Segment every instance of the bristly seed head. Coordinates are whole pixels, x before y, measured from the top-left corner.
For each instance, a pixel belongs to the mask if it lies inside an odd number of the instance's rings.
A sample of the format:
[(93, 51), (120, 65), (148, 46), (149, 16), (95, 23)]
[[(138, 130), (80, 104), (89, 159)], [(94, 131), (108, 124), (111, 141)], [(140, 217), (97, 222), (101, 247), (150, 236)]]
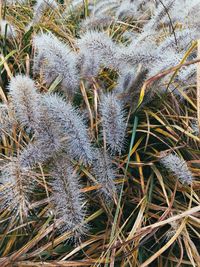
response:
[[(191, 172), (188, 168), (186, 161), (175, 154), (171, 153), (171, 154), (163, 156), (160, 161), (163, 166), (170, 172), (178, 178), (181, 183), (190, 185), (191, 184), (193, 180), (193, 176)], [(162, 154), (161, 155), (162, 157)]]
[(94, 175), (97, 181), (101, 186), (99, 190), (100, 196), (101, 194), (104, 200), (105, 198), (105, 201), (113, 201), (113, 199), (116, 193), (116, 188), (114, 182), (115, 177), (116, 179), (116, 173), (111, 160), (108, 154), (104, 151), (100, 149), (96, 149), (95, 151), (95, 155), (92, 167), (92, 172)]
[(124, 143), (126, 127), (126, 117), (125, 112), (121, 103), (117, 98), (115, 94), (109, 94), (105, 95), (102, 95), (100, 105), (100, 110), (102, 122), (103, 130), (105, 134), (106, 139), (106, 143), (107, 143), (111, 151), (111, 153), (117, 153), (115, 152), (121, 153)]
[(40, 97), (38, 91), (37, 93), (35, 85), (33, 81), (33, 80), (26, 76), (22, 75), (16, 75), (18, 76), (12, 78), (9, 85), (9, 92), (14, 109), (17, 118), (21, 124), (23, 126), (27, 127), (28, 130), (34, 130), (37, 124), (38, 124), (38, 120), (40, 115), (39, 105), (40, 101)]
[(87, 228), (84, 224), (84, 220), (86, 213), (83, 196), (80, 191), (80, 187), (79, 178), (75, 172), (65, 154), (64, 156), (60, 156), (53, 161), (53, 165), (51, 173), (53, 179), (52, 183), (52, 187), (53, 201), (55, 212), (57, 214), (57, 218), (61, 219), (62, 223), (59, 229), (63, 232), (66, 231), (73, 231), (75, 240), (81, 237), (85, 232)]
[(33, 174), (28, 169), (24, 168), (20, 165), (20, 161), (16, 158), (12, 158), (10, 162), (4, 165), (1, 171), (0, 180), (1, 184), (2, 184), (0, 192), (1, 201), (0, 204), (1, 210), (7, 209), (11, 212), (15, 214), (15, 216), (19, 217), (19, 218), (22, 223), (27, 216), (29, 211), (30, 200), (30, 194), (32, 193), (33, 185)]

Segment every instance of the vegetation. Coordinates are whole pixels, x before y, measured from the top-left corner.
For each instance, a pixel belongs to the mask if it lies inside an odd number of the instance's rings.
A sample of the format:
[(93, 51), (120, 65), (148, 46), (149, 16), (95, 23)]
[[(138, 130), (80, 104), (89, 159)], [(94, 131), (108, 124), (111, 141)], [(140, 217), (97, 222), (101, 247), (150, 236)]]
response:
[(83, 0), (66, 1), (44, 0), (33, 1), (25, 0), (6, 0), (0, 3), (1, 20), (0, 25), (0, 99), (0, 134), (1, 138), (0, 175), (0, 266), (132, 266), (199, 266), (200, 260), (200, 150), (200, 65), (199, 20), (200, 4), (198, 0), (141, 1), (137, 0)]

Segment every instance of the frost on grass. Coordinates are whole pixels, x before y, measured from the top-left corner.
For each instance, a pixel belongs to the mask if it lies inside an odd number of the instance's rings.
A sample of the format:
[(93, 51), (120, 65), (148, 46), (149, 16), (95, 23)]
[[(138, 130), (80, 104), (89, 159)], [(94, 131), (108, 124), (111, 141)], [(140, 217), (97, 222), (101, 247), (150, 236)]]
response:
[(53, 202), (56, 217), (62, 221), (60, 228), (61, 232), (68, 231), (74, 231), (74, 238), (76, 239), (83, 235), (86, 229), (84, 222), (85, 215), (86, 213), (84, 205), (84, 199), (82, 194), (80, 190), (80, 185), (79, 178), (69, 161), (66, 157), (66, 155), (62, 156), (62, 155), (54, 160), (52, 169), (51, 174), (53, 181), (51, 182), (52, 186), (52, 190)]
[(103, 133), (105, 134), (106, 142), (108, 145), (111, 151), (111, 153), (117, 153), (115, 152), (121, 153), (124, 143), (126, 127), (126, 118), (125, 113), (123, 107), (121, 103), (114, 94), (106, 94), (108, 95), (104, 95), (101, 97), (100, 110), (103, 129)]
[(191, 184), (193, 180), (193, 176), (191, 172), (188, 168), (186, 161), (175, 154), (171, 153), (171, 154), (163, 156), (160, 161), (163, 166), (171, 173), (178, 178), (181, 183), (190, 185)]
[(36, 125), (37, 125), (39, 116), (40, 116), (39, 109), (39, 95), (36, 90), (35, 84), (34, 84), (33, 80), (26, 76), (21, 75), (17, 75), (17, 76), (12, 78), (9, 85), (9, 92), (16, 116), (22, 126), (27, 127), (28, 130), (33, 129), (35, 129)]
[(36, 52), (34, 59), (34, 63), (33, 70), (35, 74), (40, 74), (41, 72), (44, 79), (48, 87), (57, 77), (60, 81), (60, 85), (66, 96), (70, 98), (73, 97), (78, 88), (79, 84), (79, 76), (77, 68), (77, 55), (72, 51), (71, 51), (70, 47), (62, 42), (52, 34), (41, 34), (34, 37), (34, 45)]

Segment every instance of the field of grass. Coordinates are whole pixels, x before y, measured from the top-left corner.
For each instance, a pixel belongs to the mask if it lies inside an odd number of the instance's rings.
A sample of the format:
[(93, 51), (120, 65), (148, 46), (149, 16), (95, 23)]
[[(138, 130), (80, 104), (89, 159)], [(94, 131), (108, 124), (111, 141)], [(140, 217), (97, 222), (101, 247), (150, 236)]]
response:
[(78, 1), (20, 1), (0, 1), (1, 30), (0, 43), (0, 138), (0, 267), (7, 266), (27, 267), (32, 266), (93, 266), (118, 267), (116, 266), (145, 267), (200, 266), (200, 41), (200, 4), (197, 0), (135, 1), (88, 0)]

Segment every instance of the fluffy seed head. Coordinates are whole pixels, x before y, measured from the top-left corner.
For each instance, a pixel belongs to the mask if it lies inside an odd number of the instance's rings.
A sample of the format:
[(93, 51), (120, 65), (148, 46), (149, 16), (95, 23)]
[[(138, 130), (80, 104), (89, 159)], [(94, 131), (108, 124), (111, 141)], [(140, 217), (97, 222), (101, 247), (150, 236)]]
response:
[(188, 168), (187, 164), (185, 160), (172, 153), (171, 154), (164, 156), (160, 161), (163, 166), (179, 179), (180, 182), (184, 184), (191, 184), (193, 180), (193, 178), (192, 174)]
[(88, 164), (92, 163), (93, 153), (90, 141), (85, 124), (83, 118), (79, 115), (78, 111), (74, 109), (70, 103), (66, 103), (62, 98), (55, 95), (46, 95), (43, 99), (43, 103), (45, 106), (49, 115), (49, 119), (52, 123), (55, 129), (59, 129), (58, 135), (64, 143), (64, 148), (74, 159), (81, 160), (84, 164)]
[(125, 135), (126, 126), (125, 113), (123, 109), (123, 107), (121, 103), (116, 97), (114, 94), (106, 94), (108, 95), (104, 95), (101, 97), (100, 110), (102, 122), (103, 130), (104, 134), (105, 132), (106, 141), (112, 153), (116, 153), (117, 152), (121, 153), (121, 151), (123, 147)]
[(33, 81), (29, 77), (21, 75), (17, 75), (17, 76), (12, 78), (9, 85), (9, 92), (11, 99), (16, 115), (17, 118), (21, 124), (21, 125), (26, 127), (30, 130), (35, 128), (38, 122), (38, 118), (40, 114), (39, 111), (39, 106), (40, 98)]
[(100, 195), (107, 201), (109, 201), (113, 200), (114, 195), (116, 192), (116, 188), (114, 182), (115, 177), (116, 179), (116, 174), (112, 164), (112, 162), (108, 154), (104, 151), (100, 149), (96, 149), (95, 151), (95, 155), (92, 167), (92, 172), (94, 175), (97, 181), (101, 186), (99, 190)]
[(118, 69), (119, 65), (117, 61), (117, 54), (118, 50), (117, 45), (113, 42), (111, 38), (104, 33), (95, 31), (88, 31), (78, 40), (77, 44), (80, 50), (80, 56), (81, 56), (83, 60), (82, 75), (87, 77), (96, 76), (98, 73), (101, 67), (105, 67), (113, 69)]
[(71, 51), (71, 50), (67, 45), (63, 43), (59, 40), (52, 34), (43, 34), (35, 36), (34, 41), (33, 41), (36, 52), (34, 59), (34, 63), (33, 70), (36, 75), (42, 73), (44, 80), (49, 86), (55, 79), (59, 77), (61, 81), (61, 88), (68, 97), (71, 98), (77, 90), (79, 83), (79, 76), (77, 68), (77, 57), (75, 53)]
[(81, 237), (79, 236), (85, 233), (84, 232), (86, 228), (83, 223), (85, 216), (84, 201), (83, 196), (80, 191), (80, 186), (79, 179), (77, 175), (65, 155), (61, 156), (54, 160), (51, 174), (53, 179), (52, 183), (53, 199), (54, 208), (56, 215), (57, 213), (57, 218), (61, 219), (62, 223), (60, 229), (62, 232), (67, 231), (74, 231), (75, 238)]
[(26, 169), (22, 168), (18, 159), (13, 157), (10, 162), (4, 165), (1, 171), (0, 180), (1, 184), (2, 184), (0, 192), (1, 200), (0, 205), (2, 210), (8, 209), (10, 212), (14, 212), (17, 217), (22, 221), (27, 217), (29, 208), (29, 199), (31, 191), (33, 187), (33, 181), (32, 179), (33, 175)]

